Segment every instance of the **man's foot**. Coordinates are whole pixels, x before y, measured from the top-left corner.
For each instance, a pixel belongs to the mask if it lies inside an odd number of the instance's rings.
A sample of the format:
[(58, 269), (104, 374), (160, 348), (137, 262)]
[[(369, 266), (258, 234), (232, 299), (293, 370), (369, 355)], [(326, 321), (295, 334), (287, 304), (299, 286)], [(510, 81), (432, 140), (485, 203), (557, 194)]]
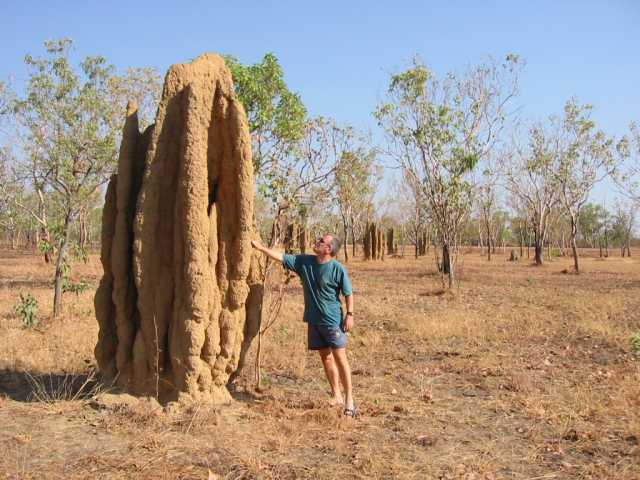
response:
[(330, 405), (333, 406), (340, 406), (344, 405), (344, 400), (342, 396), (333, 396), (329, 401)]
[(351, 407), (353, 408), (345, 408), (343, 411), (343, 415), (346, 417), (357, 418), (359, 415), (359, 413), (355, 406)]

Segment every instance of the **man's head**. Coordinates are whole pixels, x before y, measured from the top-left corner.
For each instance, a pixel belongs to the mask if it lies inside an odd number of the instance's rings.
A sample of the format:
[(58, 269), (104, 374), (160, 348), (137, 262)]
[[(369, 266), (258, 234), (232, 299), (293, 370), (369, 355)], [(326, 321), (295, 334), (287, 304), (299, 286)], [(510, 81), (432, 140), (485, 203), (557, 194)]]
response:
[(340, 242), (338, 238), (330, 234), (326, 234), (319, 238), (318, 238), (313, 247), (314, 252), (318, 255), (323, 255), (328, 254), (333, 257), (337, 256), (340, 248)]

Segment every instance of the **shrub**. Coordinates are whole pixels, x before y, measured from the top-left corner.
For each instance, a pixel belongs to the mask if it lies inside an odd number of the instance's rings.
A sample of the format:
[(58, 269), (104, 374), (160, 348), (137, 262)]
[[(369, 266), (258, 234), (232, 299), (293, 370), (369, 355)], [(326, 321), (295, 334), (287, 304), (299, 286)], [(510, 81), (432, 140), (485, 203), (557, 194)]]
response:
[(21, 317), (23, 325), (27, 328), (34, 328), (38, 323), (37, 313), (38, 311), (38, 301), (29, 293), (26, 294), (20, 293), (20, 301), (13, 306), (13, 311)]
[(83, 280), (78, 282), (74, 282), (66, 276), (63, 280), (62, 289), (63, 293), (69, 292), (74, 293), (78, 296), (85, 291), (90, 288), (90, 284)]
[(631, 342), (632, 346), (632, 350), (636, 356), (640, 357), (640, 331), (639, 331), (632, 337)]

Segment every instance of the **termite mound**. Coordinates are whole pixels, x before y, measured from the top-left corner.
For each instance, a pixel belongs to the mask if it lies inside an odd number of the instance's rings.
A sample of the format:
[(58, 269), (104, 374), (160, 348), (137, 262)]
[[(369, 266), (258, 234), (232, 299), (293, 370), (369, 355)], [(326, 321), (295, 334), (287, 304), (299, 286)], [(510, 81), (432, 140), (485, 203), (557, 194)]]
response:
[(118, 162), (118, 172), (109, 182), (103, 216), (101, 260), (105, 272), (95, 297), (96, 315), (100, 328), (95, 354), (101, 373), (122, 389), (133, 394), (153, 396), (164, 401), (209, 401), (222, 404), (230, 399), (226, 385), (230, 375), (236, 370), (245, 326), (245, 304), (249, 290), (247, 280), (252, 255), (250, 242), (253, 229), (253, 172), (250, 135), (244, 110), (235, 96), (231, 74), (220, 56), (205, 53), (191, 63), (172, 65), (167, 74), (155, 124), (142, 133), (138, 129), (137, 106), (129, 103)]

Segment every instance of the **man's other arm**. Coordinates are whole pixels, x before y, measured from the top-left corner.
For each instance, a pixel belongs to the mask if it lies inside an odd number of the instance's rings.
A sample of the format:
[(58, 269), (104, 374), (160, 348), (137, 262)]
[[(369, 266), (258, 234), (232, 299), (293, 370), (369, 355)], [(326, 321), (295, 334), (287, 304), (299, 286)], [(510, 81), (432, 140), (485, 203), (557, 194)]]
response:
[[(353, 327), (354, 323), (354, 303), (353, 294), (345, 296), (346, 307), (346, 311), (344, 323), (344, 331), (347, 332)], [(351, 313), (351, 315), (348, 314)]]

